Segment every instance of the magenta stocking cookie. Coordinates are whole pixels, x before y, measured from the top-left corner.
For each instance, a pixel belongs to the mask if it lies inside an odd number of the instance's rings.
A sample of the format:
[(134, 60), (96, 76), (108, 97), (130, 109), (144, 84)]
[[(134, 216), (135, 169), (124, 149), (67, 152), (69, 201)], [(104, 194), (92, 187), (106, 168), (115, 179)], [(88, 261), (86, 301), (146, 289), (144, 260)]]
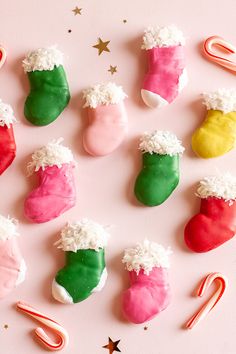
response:
[(141, 93), (144, 103), (151, 108), (161, 107), (173, 102), (180, 92), (187, 85), (187, 73), (185, 67), (185, 39), (182, 33), (175, 25), (164, 27), (149, 27), (144, 33), (142, 49), (146, 50), (148, 61), (148, 70), (143, 82)]
[(46, 146), (41, 147), (32, 154), (32, 162), (28, 164), (29, 174), (36, 173), (38, 177), (38, 181), (39, 185), (26, 197), (24, 205), (24, 210), (26, 217), (35, 223), (41, 223), (49, 221), (57, 217), (74, 206), (76, 201), (76, 191), (73, 171), (75, 164), (71, 150), (61, 144), (63, 139), (49, 142)]
[(146, 240), (143, 242), (138, 244), (133, 248), (126, 249), (124, 255), (122, 262), (124, 263), (129, 273), (130, 283), (130, 287), (122, 294), (122, 307), (124, 315), (129, 321), (136, 324), (143, 323), (150, 320), (163, 310), (166, 309), (170, 302), (170, 288), (168, 276), (169, 260), (169, 255), (172, 253), (170, 249), (165, 249), (163, 246), (156, 243)]

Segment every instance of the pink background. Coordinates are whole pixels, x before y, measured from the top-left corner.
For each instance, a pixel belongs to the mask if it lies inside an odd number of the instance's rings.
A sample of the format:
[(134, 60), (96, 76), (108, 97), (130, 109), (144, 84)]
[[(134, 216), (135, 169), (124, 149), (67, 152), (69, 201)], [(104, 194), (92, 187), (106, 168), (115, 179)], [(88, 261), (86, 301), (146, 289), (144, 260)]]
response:
[[(7, 48), (8, 60), (0, 72), (0, 97), (12, 105), (19, 121), (15, 126), (18, 153), (15, 162), (0, 178), (0, 212), (20, 219), (20, 243), (28, 268), (27, 281), (0, 303), (0, 352), (7, 354), (43, 353), (43, 349), (32, 340), (32, 330), (37, 325), (34, 321), (17, 312), (14, 307), (17, 300), (23, 300), (36, 307), (63, 324), (70, 334), (70, 345), (61, 352), (77, 354), (108, 353), (102, 346), (106, 344), (109, 335), (113, 340), (121, 339), (119, 347), (122, 353), (133, 354), (171, 354), (175, 352), (183, 354), (235, 354), (236, 323), (236, 239), (207, 254), (192, 254), (185, 248), (183, 241), (183, 227), (189, 217), (199, 210), (199, 201), (194, 195), (196, 184), (201, 177), (224, 169), (236, 174), (235, 151), (221, 158), (205, 161), (194, 157), (190, 147), (191, 134), (204, 118), (205, 110), (200, 101), (199, 93), (221, 87), (234, 87), (235, 76), (221, 68), (203, 59), (200, 53), (200, 45), (206, 37), (217, 34), (235, 44), (235, 0), (226, 0), (218, 3), (214, 0), (176, 0), (172, 1), (150, 0), (141, 1), (85, 0), (74, 1), (42, 0), (1, 1), (0, 42)], [(51, 282), (55, 273), (64, 263), (64, 254), (52, 246), (65, 222), (87, 217), (106, 225), (112, 225), (110, 242), (106, 252), (109, 275), (107, 284), (103, 291), (76, 305), (70, 306), (57, 304), (51, 297)], [(121, 262), (123, 249), (146, 237), (171, 247), (174, 252), (171, 261), (170, 279), (173, 293), (173, 300), (169, 308), (148, 324), (148, 330), (144, 332), (143, 325), (134, 325), (124, 322), (120, 313), (120, 295), (123, 289), (128, 286), (126, 273)], [(34, 178), (27, 179), (25, 167), (33, 151), (50, 140), (61, 136), (65, 137), (65, 144), (72, 149), (78, 163), (76, 174), (78, 198), (77, 206), (56, 220), (40, 225), (33, 225), (25, 220), (22, 211), (24, 197), (33, 188)], [(142, 32), (146, 26), (157, 24), (166, 25), (172, 23), (180, 27), (187, 37), (187, 64), (190, 81), (183, 93), (172, 105), (160, 110), (150, 110), (141, 102), (139, 91), (145, 68), (145, 53), (140, 50)], [(29, 86), (21, 66), (21, 61), (28, 50), (56, 43), (65, 54), (65, 64), (72, 96), (69, 106), (58, 120), (49, 126), (40, 128), (29, 125), (23, 117), (23, 105)], [(167, 129), (172, 131), (183, 140), (186, 150), (181, 162), (181, 184), (164, 205), (153, 208), (140, 207), (133, 199), (133, 181), (141, 166), (141, 155), (137, 149), (138, 138), (144, 130)], [(109, 157), (93, 158), (85, 154), (80, 143), (86, 117), (81, 107), (80, 91), (89, 85), (111, 79), (122, 85), (129, 96), (127, 103), (130, 133), (123, 145)], [(193, 296), (193, 291), (204, 276), (213, 271), (223, 272), (229, 279), (229, 287), (221, 301), (209, 316), (197, 327), (189, 332), (182, 326), (204, 301)], [(99, 57), (92, 45), (97, 44), (97, 37), (110, 41), (110, 53), (104, 53)], [(118, 73), (113, 76), (107, 71), (110, 65), (117, 65)], [(75, 16), (71, 10), (76, 6), (82, 7), (82, 15)], [(2, 327), (8, 323), (8, 330)]]

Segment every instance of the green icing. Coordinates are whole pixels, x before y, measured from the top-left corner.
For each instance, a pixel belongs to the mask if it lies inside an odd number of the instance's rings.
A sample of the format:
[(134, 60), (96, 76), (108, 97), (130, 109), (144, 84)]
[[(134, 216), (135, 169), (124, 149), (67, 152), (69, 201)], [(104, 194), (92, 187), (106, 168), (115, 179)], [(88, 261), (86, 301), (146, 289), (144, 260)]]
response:
[(179, 182), (179, 155), (170, 156), (168, 155), (163, 155), (144, 153), (143, 156), (143, 167), (141, 171), (136, 180), (135, 185), (134, 191), (137, 199), (143, 204), (149, 206), (156, 206), (162, 204), (170, 195), (177, 186)]
[(31, 90), (26, 100), (24, 110), (24, 114), (28, 121), (35, 125), (40, 126), (48, 125), (56, 119), (68, 104), (70, 99), (70, 94), (65, 72), (63, 66), (59, 66), (54, 68), (53, 70), (36, 71), (27, 73), (30, 83)]
[(85, 250), (79, 250), (76, 252), (66, 252), (66, 266), (59, 271), (56, 276), (56, 282), (60, 285), (66, 289), (73, 299), (73, 302), (76, 303), (84, 300), (91, 295), (92, 290), (97, 286), (99, 282), (105, 266), (104, 248), (97, 251), (89, 249)]

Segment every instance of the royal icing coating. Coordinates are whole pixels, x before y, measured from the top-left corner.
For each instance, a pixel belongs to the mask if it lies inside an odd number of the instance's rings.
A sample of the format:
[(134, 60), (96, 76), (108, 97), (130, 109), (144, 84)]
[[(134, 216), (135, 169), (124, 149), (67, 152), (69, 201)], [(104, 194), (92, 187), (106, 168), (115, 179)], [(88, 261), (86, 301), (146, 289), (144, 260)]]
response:
[(126, 110), (123, 102), (115, 104), (109, 105), (101, 105), (94, 108), (88, 108), (88, 125), (84, 133), (83, 138), (83, 144), (84, 148), (90, 155), (95, 156), (103, 156), (107, 155), (111, 153), (120, 146), (126, 135), (128, 130), (128, 120)]

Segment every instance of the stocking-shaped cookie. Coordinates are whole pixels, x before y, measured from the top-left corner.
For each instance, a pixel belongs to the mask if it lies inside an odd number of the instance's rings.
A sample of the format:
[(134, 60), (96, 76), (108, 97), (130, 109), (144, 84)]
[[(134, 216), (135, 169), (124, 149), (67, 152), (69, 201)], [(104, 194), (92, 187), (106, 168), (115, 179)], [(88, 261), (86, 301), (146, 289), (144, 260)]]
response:
[(207, 94), (203, 94), (203, 102), (207, 108), (207, 115), (201, 126), (195, 132), (192, 137), (192, 149), (199, 157), (206, 158), (211, 158), (223, 155), (233, 149), (236, 143), (236, 89), (221, 89)]
[(70, 98), (70, 94), (66, 75), (63, 66), (63, 54), (55, 47), (50, 47), (48, 48), (40, 48), (29, 53), (23, 61), (23, 67), (25, 72), (27, 73), (30, 84), (30, 92), (25, 103), (24, 113), (28, 121), (37, 126), (43, 126), (52, 123), (62, 112), (68, 104)]
[(102, 290), (105, 284), (107, 276), (107, 272), (105, 264), (105, 257), (104, 248), (107, 244), (108, 234), (106, 230), (100, 225), (92, 221), (84, 219), (82, 221), (69, 224), (61, 231), (61, 239), (55, 244), (66, 252), (66, 265), (60, 270), (58, 272), (52, 284), (52, 293), (54, 298), (60, 302), (70, 304), (82, 301), (89, 297), (93, 293)]
[(34, 189), (27, 197), (24, 204), (24, 211), (27, 218), (36, 223), (41, 223), (46, 222), (57, 217), (75, 205), (76, 199), (75, 182), (73, 173), (74, 165), (73, 156), (71, 150), (61, 144), (62, 138), (57, 141), (53, 141), (35, 151), (32, 155), (32, 162), (28, 164), (29, 174), (36, 172), (38, 178), (39, 186)]
[(136, 180), (134, 191), (136, 198), (143, 204), (149, 206), (156, 206), (161, 204), (168, 198), (179, 183), (179, 155), (183, 153), (184, 149), (181, 143), (173, 133), (166, 131), (155, 131), (152, 133), (145, 133), (141, 138), (139, 148), (143, 153), (143, 167)]
[(13, 127), (13, 123), (17, 121), (16, 120), (14, 116), (14, 113), (11, 106), (2, 102), (1, 98), (0, 101), (0, 175), (10, 166), (14, 159), (16, 155), (16, 145), (15, 141)]
[(109, 83), (105, 84), (99, 84), (89, 88), (83, 92), (85, 103), (84, 107), (87, 107), (88, 119), (88, 125), (83, 136), (83, 144), (84, 148), (90, 155), (97, 156), (103, 156), (109, 154), (115, 150), (123, 141), (128, 129), (128, 123), (126, 110), (123, 102), (126, 96), (121, 86), (118, 86), (114, 83)]
[(169, 258), (171, 251), (156, 243), (146, 240), (142, 243), (139, 243), (133, 248), (126, 249), (122, 262), (125, 263), (126, 268), (129, 272), (130, 286), (122, 295), (122, 307), (124, 315), (129, 321), (136, 324), (143, 323), (150, 320), (163, 310), (166, 309), (170, 302), (170, 289), (168, 276)]
[(26, 270), (26, 266), (23, 258), (20, 251), (17, 240), (18, 235), (17, 228), (17, 221), (13, 219), (7, 218), (1, 215), (0, 216), (0, 299), (4, 297), (9, 293), (17, 286), (24, 281), (25, 277)]
[(141, 92), (142, 98), (146, 105), (152, 108), (161, 107), (171, 103), (178, 95), (187, 83), (187, 73), (185, 67), (185, 53), (184, 51), (185, 39), (181, 31), (173, 25), (165, 27), (151, 27), (146, 30), (143, 39), (142, 49), (146, 49), (148, 60), (148, 71), (145, 76)]
[(218, 247), (235, 236), (236, 230), (236, 178), (228, 174), (206, 177), (201, 181), (197, 190), (197, 194), (201, 199), (200, 212), (191, 218), (185, 228), (184, 235), (187, 246), (194, 252), (206, 252)]

